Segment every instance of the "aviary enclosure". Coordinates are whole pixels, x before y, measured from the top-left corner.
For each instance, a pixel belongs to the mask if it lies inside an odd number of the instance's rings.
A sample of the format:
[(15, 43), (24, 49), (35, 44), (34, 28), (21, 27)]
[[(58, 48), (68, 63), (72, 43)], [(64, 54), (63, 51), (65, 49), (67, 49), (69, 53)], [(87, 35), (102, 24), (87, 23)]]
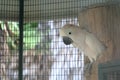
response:
[[(120, 32), (120, 0), (0, 0), (0, 80), (120, 80), (120, 36), (119, 38)], [(86, 52), (72, 45), (65, 45), (58, 31), (66, 24), (74, 24), (81, 28), (81, 29), (85, 29), (96, 36), (102, 44), (106, 45), (106, 51), (98, 57), (96, 61), (93, 62), (91, 67), (90, 72), (86, 70), (86, 67), (90, 62), (87, 56), (83, 54)]]

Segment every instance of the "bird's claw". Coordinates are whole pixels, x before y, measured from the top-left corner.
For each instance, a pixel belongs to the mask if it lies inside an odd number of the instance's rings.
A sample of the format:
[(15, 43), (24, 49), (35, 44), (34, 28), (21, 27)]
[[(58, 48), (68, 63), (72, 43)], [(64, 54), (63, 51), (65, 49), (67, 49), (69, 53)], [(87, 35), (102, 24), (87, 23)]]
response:
[(92, 66), (93, 63), (87, 63), (84, 68), (84, 75), (89, 76), (91, 74)]

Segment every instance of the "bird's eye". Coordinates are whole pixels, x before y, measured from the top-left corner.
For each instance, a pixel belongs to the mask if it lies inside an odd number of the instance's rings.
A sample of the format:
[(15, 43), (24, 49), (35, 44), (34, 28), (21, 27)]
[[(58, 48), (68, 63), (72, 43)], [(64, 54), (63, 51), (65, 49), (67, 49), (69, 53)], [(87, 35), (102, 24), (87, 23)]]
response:
[(71, 34), (71, 32), (68, 33)]

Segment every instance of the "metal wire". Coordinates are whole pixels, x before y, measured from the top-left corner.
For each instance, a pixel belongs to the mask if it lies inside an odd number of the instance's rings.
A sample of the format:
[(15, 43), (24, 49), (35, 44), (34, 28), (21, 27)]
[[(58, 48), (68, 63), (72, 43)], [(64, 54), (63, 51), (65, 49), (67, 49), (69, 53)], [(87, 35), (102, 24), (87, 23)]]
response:
[[(84, 57), (83, 52), (75, 48), (71, 45), (67, 46), (63, 43), (62, 39), (59, 34), (59, 29), (64, 25), (68, 23), (79, 25), (78, 16), (80, 11), (81, 11), (88, 6), (94, 4), (104, 3), (108, 1), (115, 1), (113, 0), (0, 0), (0, 80), (85, 80), (84, 71)], [(111, 26), (115, 26), (115, 24), (111, 24), (117, 22), (116, 26), (120, 26), (119, 25), (117, 21), (113, 21), (113, 16), (110, 15), (114, 13), (115, 12), (111, 12), (109, 15), (105, 15), (110, 18), (108, 18), (102, 17), (103, 21), (107, 21), (106, 20), (110, 21), (110, 24), (106, 23), (106, 24), (102, 24), (102, 21), (101, 22), (102, 26), (103, 25), (101, 29), (97, 28), (97, 23), (94, 23), (98, 20), (97, 19), (95, 15), (90, 15), (94, 18), (87, 18), (89, 23), (91, 21), (91, 25), (94, 25), (89, 27), (94, 28), (94, 34), (96, 34), (96, 36), (101, 38), (101, 41), (104, 37), (104, 42), (107, 43), (106, 35), (108, 35), (107, 30), (108, 29), (112, 30), (111, 29), (115, 32), (116, 30), (116, 33), (109, 32), (110, 34), (110, 39), (113, 39), (113, 43), (117, 44), (118, 45), (114, 47), (116, 52), (117, 53), (119, 53), (119, 49), (115, 47), (120, 46), (116, 43), (120, 43), (118, 36), (120, 28), (117, 30)], [(119, 75), (119, 72), (111, 72), (113, 73), (108, 73), (104, 74), (106, 80), (117, 80), (120, 78), (116, 75)], [(101, 15), (104, 16), (104, 9), (102, 13), (101, 11)], [(119, 14), (116, 14), (115, 18), (119, 17)], [(91, 19), (95, 18), (93, 24)], [(100, 34), (105, 33), (105, 36), (104, 36)], [(109, 75), (113, 78), (114, 79), (110, 79)], [(114, 37), (115, 34), (117, 34), (117, 37)], [(98, 12), (96, 10), (94, 14)], [(109, 26), (108, 28), (104, 26)], [(84, 21), (84, 23), (87, 22), (87, 21)], [(116, 54), (117, 55), (119, 56), (119, 54)], [(117, 7), (116, 10), (117, 12)]]

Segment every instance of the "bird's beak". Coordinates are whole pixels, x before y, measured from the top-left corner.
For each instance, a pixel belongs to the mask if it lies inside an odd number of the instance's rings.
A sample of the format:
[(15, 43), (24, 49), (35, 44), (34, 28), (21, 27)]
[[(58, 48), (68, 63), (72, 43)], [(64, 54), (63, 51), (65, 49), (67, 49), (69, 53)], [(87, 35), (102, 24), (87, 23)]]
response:
[(69, 45), (73, 43), (73, 40), (70, 38), (66, 36), (63, 36), (63, 40), (64, 44)]

